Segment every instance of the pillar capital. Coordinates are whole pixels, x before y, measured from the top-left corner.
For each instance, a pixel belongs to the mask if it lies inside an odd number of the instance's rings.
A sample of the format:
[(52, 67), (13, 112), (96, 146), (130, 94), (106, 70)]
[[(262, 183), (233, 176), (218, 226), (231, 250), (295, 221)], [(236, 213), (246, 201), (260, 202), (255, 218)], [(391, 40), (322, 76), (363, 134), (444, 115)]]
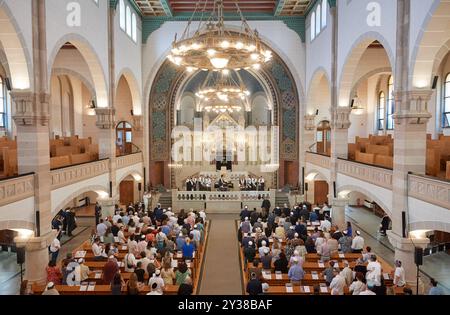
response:
[(96, 126), (101, 129), (114, 129), (115, 127), (115, 109), (113, 108), (107, 107), (109, 108), (96, 108), (95, 110), (97, 119)]
[(349, 200), (351, 200), (347, 197), (338, 197), (336, 198), (332, 198), (332, 206), (343, 207), (347, 206), (349, 204)]
[(133, 118), (133, 126), (135, 131), (142, 131), (143, 127), (143, 116), (141, 115), (134, 115)]
[(398, 112), (393, 115), (394, 120), (397, 125), (408, 124), (427, 124), (429, 120), (432, 116), (428, 111), (428, 103), (431, 99), (434, 90), (424, 89), (418, 89), (420, 90), (400, 91), (394, 93), (396, 103), (400, 104), (403, 100), (407, 102), (407, 106), (403, 106)]
[(351, 107), (342, 107), (338, 106), (331, 109), (331, 117), (332, 115), (331, 124), (333, 129), (347, 129), (351, 126), (350, 117), (350, 116), (352, 109)]
[(13, 103), (13, 111), (14, 115), (12, 117), (15, 122), (18, 126), (34, 126), (38, 124), (43, 126), (47, 126), (49, 121), (49, 116), (48, 107), (50, 96), (49, 94), (42, 93), (37, 95), (29, 90), (14, 90), (10, 93)]
[(115, 205), (118, 203), (118, 199), (113, 197), (114, 198), (110, 198), (108, 197), (106, 198), (102, 198), (97, 200), (102, 209), (102, 216), (104, 217), (109, 216), (113, 216), (114, 214)]
[(414, 252), (415, 248), (415, 247), (419, 247), (423, 249), (425, 249), (429, 243), (430, 241), (428, 238), (424, 237), (409, 239), (411, 238), (404, 238), (401, 236), (392, 231), (387, 231), (387, 235), (390, 242), (396, 250), (407, 252)]
[(33, 236), (31, 237), (24, 237), (18, 236), (14, 238), (14, 242), (15, 242), (17, 247), (25, 247), (26, 251), (31, 251), (40, 250), (49, 246), (56, 236), (57, 234), (57, 230), (51, 230), (50, 232), (42, 236), (38, 237)]
[(315, 128), (315, 115), (305, 115), (304, 118), (304, 127), (306, 131), (313, 131)]

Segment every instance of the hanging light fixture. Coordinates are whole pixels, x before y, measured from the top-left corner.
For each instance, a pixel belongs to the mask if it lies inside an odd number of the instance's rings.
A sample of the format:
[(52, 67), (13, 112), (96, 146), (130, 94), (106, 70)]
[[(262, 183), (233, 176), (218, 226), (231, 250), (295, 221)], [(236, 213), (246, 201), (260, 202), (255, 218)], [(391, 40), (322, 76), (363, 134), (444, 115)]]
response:
[[(185, 67), (188, 72), (192, 72), (198, 70), (213, 70), (232, 69), (234, 70), (247, 69), (259, 70), (261, 66), (272, 59), (272, 51), (265, 49), (262, 44), (257, 31), (250, 28), (237, 3), (236, 8), (241, 20), (241, 32), (237, 33), (227, 29), (224, 23), (224, 9), (223, 0), (206, 0), (203, 7), (199, 24), (197, 29), (192, 37), (188, 37), (191, 30), (192, 23), (195, 16), (199, 9), (201, 1), (196, 4), (196, 8), (189, 22), (179, 41), (176, 34), (168, 59), (176, 65)], [(213, 10), (208, 18), (204, 18), (206, 14), (205, 10), (209, 1), (214, 1)]]
[(355, 95), (352, 101), (352, 110), (355, 115), (360, 115), (364, 114), (364, 107), (362, 106), (360, 98), (358, 96), (357, 92), (355, 92)]
[(199, 91), (195, 94), (199, 101), (200, 109), (209, 112), (223, 113), (227, 112), (231, 113), (236, 112), (240, 112), (244, 106), (244, 108), (249, 108), (248, 96), (251, 94), (246, 88), (241, 77), (238, 72), (227, 70), (223, 70), (219, 72), (209, 72), (205, 79), (202, 86)]

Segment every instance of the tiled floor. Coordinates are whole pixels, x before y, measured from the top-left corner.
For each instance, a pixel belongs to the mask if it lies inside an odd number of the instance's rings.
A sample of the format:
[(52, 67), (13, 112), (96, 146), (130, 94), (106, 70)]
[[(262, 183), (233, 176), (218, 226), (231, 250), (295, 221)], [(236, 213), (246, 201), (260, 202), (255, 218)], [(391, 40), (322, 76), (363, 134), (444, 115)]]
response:
[[(346, 210), (347, 219), (352, 222), (353, 230), (359, 229), (362, 233), (362, 236), (365, 240), (366, 245), (371, 246), (373, 251), (374, 252), (388, 262), (394, 263), (394, 250), (387, 237), (379, 235), (378, 230), (382, 218), (377, 217), (367, 209), (348, 207)], [(428, 288), (429, 277), (435, 278), (446, 293), (450, 295), (450, 255), (441, 252), (437, 254), (425, 257), (423, 266), (420, 267), (423, 274), (422, 278), (425, 284), (425, 288)]]

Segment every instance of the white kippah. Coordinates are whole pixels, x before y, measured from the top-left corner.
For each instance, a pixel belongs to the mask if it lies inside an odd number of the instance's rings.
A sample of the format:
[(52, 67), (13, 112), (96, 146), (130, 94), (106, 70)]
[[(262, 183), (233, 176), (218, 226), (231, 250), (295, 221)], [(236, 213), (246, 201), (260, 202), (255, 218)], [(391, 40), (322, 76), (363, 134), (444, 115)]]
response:
[(252, 240), (251, 242), (250, 240), (248, 243), (249, 246), (252, 246), (253, 244)]
[(260, 243), (264, 246), (266, 246), (266, 244), (267, 244), (265, 240), (264, 240)]

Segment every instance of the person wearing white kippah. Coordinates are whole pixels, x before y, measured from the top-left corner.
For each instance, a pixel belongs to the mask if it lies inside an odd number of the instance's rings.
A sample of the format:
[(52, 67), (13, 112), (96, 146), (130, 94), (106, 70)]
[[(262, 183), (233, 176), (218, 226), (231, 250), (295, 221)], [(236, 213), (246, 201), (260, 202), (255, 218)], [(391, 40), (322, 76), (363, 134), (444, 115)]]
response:
[(262, 246), (258, 248), (260, 249), (258, 249), (259, 255), (260, 257), (264, 256), (264, 252), (266, 249), (269, 250), (271, 249), (265, 245), (267, 245), (267, 243), (264, 239), (261, 243)]
[(79, 275), (80, 281), (84, 281), (88, 279), (89, 278), (90, 268), (83, 263), (85, 262), (83, 258), (80, 258), (78, 261), (79, 265), (80, 266), (76, 268), (79, 268)]
[(344, 288), (346, 284), (344, 277), (340, 274), (338, 269), (336, 267), (333, 271), (334, 275), (334, 277), (330, 283), (331, 295), (344, 295)]
[(44, 295), (60, 295), (56, 288), (55, 289), (55, 284), (53, 282), (49, 282), (46, 287), (45, 291), (41, 294)]
[(165, 283), (162, 277), (161, 276), (161, 272), (158, 268), (149, 280), (149, 286), (151, 286), (155, 283), (157, 283), (157, 290), (161, 292), (162, 293), (165, 287)]
[(297, 257), (294, 257), (293, 261), (292, 259), (292, 264), (288, 272), (288, 276), (290, 280), (293, 285), (301, 285), (301, 280), (303, 280), (304, 276), (304, 271), (302, 267), (299, 263), (299, 261)]

